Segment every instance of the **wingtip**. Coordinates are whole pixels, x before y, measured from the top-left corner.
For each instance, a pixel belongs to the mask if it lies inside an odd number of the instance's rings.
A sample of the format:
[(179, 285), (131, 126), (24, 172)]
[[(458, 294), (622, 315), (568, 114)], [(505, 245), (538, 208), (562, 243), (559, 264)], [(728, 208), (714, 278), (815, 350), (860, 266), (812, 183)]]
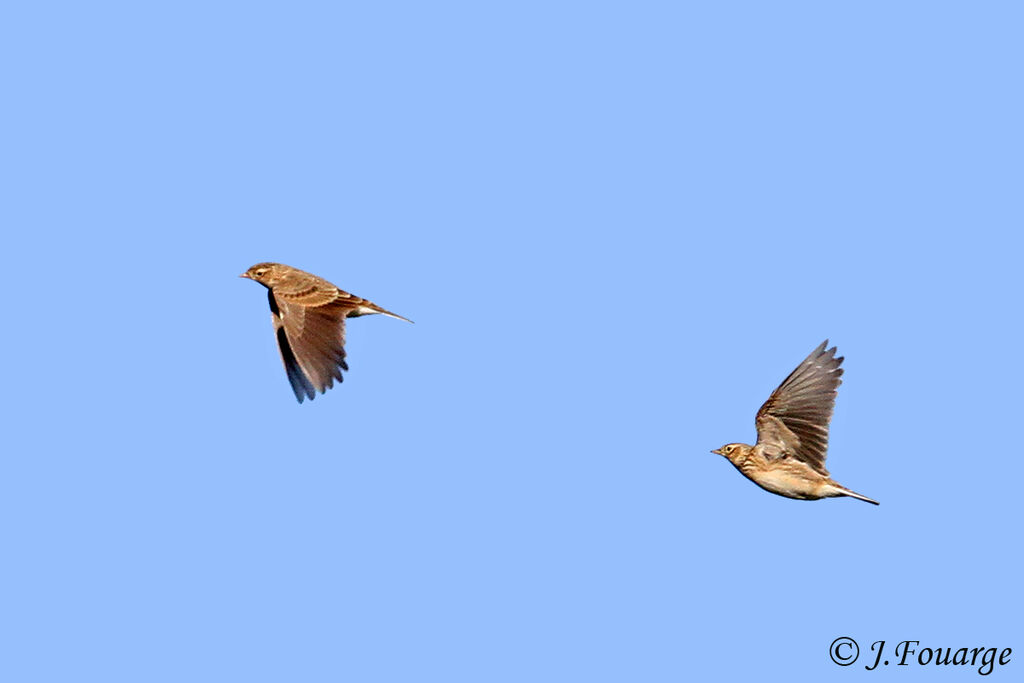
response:
[(835, 345), (829, 347), (829, 339), (825, 339), (811, 354), (812, 357), (828, 356), (836, 359), (836, 361), (840, 363), (844, 360), (844, 356), (836, 356), (837, 350), (837, 346)]

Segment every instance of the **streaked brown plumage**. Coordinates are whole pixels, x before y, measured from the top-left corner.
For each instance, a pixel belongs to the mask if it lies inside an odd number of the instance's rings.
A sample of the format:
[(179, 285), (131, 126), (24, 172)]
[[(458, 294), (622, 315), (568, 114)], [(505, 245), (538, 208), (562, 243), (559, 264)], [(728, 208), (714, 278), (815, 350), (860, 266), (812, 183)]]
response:
[(342, 381), (342, 370), (348, 370), (344, 347), (346, 318), (372, 314), (381, 314), (412, 322), (373, 303), (344, 291), (320, 277), (286, 265), (274, 263), (261, 263), (253, 266), (240, 276), (253, 280), (267, 287), (275, 334), (289, 381), (297, 399), (301, 403), (305, 398), (314, 399), (317, 391), (323, 393), (333, 386), (334, 379)]
[(762, 406), (756, 415), (757, 442), (755, 446), (738, 443), (728, 444), (711, 452), (724, 456), (745, 476), (767, 491), (789, 498), (813, 500), (829, 497), (848, 496), (877, 505), (877, 501), (852, 491), (832, 480), (825, 466), (830, 423), (838, 387), (841, 383), (843, 357), (835, 357), (836, 348), (827, 349), (827, 339), (805, 359), (782, 383)]

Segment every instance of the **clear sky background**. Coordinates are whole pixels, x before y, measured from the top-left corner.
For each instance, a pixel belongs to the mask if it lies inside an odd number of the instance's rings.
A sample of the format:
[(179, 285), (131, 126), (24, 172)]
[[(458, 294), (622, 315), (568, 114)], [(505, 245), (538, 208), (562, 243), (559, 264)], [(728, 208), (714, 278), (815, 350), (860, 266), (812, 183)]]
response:
[[(1016, 3), (605, 3), (517, 2), (498, 3), (20, 3), (0, 10), (0, 200), (5, 288), (3, 431), (0, 480), (0, 679), (7, 681), (667, 681), (754, 678), (972, 680), (974, 669), (862, 668), (872, 641), (920, 640), (920, 647), (1014, 647), (1011, 663), (992, 676), (1005, 682), (1024, 672), (1021, 586), (1021, 285), (1024, 170), (1021, 11)], [(753, 414), (779, 382), (825, 337), (846, 357), (827, 464), (838, 481), (881, 502), (788, 500), (762, 492), (709, 449), (754, 438)], [(341, 386), (300, 406), (293, 397), (276, 351), (264, 289), (236, 275), (264, 259), (297, 265), (415, 321), (363, 317), (348, 324), (350, 372)], [(839, 635), (859, 640), (863, 661), (840, 670), (827, 651)]]

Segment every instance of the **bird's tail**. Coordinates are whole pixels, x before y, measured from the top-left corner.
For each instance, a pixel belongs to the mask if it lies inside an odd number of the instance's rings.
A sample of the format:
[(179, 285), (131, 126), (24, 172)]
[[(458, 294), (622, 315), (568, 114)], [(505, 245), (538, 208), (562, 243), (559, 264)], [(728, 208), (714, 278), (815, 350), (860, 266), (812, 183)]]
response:
[(837, 485), (837, 488), (841, 490), (841, 495), (844, 495), (850, 497), (870, 503), (874, 505), (879, 505), (879, 502), (841, 486)]
[(380, 308), (377, 312), (381, 314), (401, 320), (411, 323), (414, 323), (411, 320), (400, 315), (394, 313), (382, 308)]
[[(387, 310), (371, 302), (364, 300), (362, 304), (354, 315), (381, 314), (401, 320), (411, 323), (414, 322), (406, 318)], [(350, 312), (349, 316), (354, 316)]]

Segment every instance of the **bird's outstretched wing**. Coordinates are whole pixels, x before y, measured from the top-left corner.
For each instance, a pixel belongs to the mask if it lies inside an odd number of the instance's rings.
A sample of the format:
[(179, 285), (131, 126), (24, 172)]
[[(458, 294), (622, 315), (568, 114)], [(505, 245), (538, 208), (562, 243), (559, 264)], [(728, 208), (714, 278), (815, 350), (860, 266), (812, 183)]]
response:
[(841, 383), (843, 357), (835, 357), (836, 347), (826, 350), (827, 340), (818, 347), (789, 375), (762, 406), (755, 417), (759, 444), (768, 458), (793, 457), (805, 463), (824, 476), (829, 476), (825, 464), (828, 444), (829, 428), (838, 387)]
[(282, 359), (293, 390), (300, 404), (306, 397), (312, 400), (317, 392), (323, 393), (333, 385), (335, 379), (342, 381), (342, 370), (349, 370), (345, 360), (345, 318), (367, 303), (323, 281), (306, 283), (301, 287), (276, 287), (268, 293), (275, 331)]

